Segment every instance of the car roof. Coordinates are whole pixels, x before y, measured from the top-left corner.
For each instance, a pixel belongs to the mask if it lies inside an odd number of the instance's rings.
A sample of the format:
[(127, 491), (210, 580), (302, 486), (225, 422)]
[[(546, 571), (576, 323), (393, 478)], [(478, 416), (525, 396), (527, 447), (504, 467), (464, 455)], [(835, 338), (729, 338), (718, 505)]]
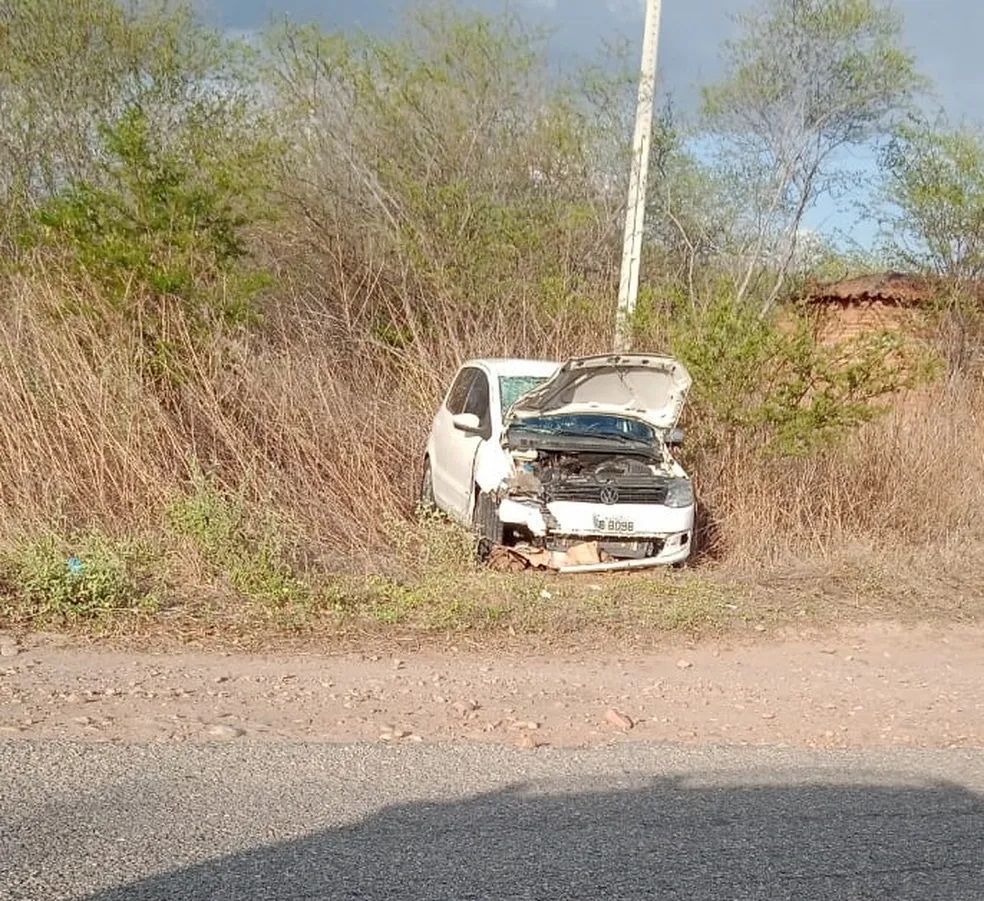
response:
[(554, 361), (512, 358), (480, 358), (470, 360), (464, 363), (461, 368), (470, 366), (483, 368), (491, 375), (495, 377), (515, 377), (519, 376), (542, 377), (546, 378), (554, 374), (561, 364)]

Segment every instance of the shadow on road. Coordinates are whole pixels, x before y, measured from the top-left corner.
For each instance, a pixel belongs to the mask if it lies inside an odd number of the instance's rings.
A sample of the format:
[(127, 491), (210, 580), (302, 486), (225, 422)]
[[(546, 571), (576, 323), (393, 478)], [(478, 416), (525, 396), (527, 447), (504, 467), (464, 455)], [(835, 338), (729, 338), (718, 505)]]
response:
[(92, 901), (271, 899), (294, 901), (318, 899), (556, 899), (566, 901), (651, 898), (710, 899), (925, 899), (929, 901), (980, 901), (984, 896), (984, 799), (959, 787), (942, 784), (914, 787), (813, 786), (748, 788), (695, 786), (681, 780), (666, 780), (630, 790), (543, 795), (517, 787), (455, 803), (415, 803), (389, 807), (357, 824), (179, 870), (92, 896)]

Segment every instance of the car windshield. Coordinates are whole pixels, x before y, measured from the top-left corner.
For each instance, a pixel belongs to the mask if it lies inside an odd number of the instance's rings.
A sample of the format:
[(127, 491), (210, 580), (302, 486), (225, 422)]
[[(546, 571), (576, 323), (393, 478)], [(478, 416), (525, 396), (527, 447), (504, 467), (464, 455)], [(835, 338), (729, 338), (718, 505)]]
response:
[(644, 423), (637, 420), (614, 415), (596, 414), (571, 414), (571, 415), (525, 418), (514, 426), (519, 429), (562, 435), (591, 437), (595, 436), (629, 440), (653, 444), (656, 439), (654, 429)]
[(520, 397), (547, 381), (546, 377), (532, 376), (501, 376), (499, 382), (502, 413), (504, 415)]

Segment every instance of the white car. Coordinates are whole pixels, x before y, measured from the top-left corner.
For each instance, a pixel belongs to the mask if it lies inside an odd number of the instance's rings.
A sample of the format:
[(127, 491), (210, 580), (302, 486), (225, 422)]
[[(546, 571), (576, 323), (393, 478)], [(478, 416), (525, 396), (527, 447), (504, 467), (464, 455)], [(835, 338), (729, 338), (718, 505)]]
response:
[[(691, 479), (670, 452), (684, 438), (677, 425), (692, 379), (681, 362), (663, 355), (635, 354), (582, 357), (563, 363), (515, 359), (475, 359), (462, 364), (434, 420), (425, 453), (420, 498), (422, 505), (434, 506), (480, 534), (486, 555), (497, 544), (550, 552), (562, 572), (580, 572), (638, 568), (683, 563), (692, 551), (696, 503)], [(588, 542), (597, 547), (599, 558), (587, 563), (565, 563), (565, 553)]]

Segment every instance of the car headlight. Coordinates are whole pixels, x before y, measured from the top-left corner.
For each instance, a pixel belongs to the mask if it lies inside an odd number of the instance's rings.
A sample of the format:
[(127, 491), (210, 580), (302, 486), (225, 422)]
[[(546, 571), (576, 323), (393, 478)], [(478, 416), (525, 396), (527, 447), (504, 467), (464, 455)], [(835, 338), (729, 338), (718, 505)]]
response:
[(664, 502), (666, 506), (674, 508), (682, 508), (690, 506), (694, 504), (694, 494), (692, 482), (688, 479), (684, 478), (676, 478), (669, 482), (666, 498)]

